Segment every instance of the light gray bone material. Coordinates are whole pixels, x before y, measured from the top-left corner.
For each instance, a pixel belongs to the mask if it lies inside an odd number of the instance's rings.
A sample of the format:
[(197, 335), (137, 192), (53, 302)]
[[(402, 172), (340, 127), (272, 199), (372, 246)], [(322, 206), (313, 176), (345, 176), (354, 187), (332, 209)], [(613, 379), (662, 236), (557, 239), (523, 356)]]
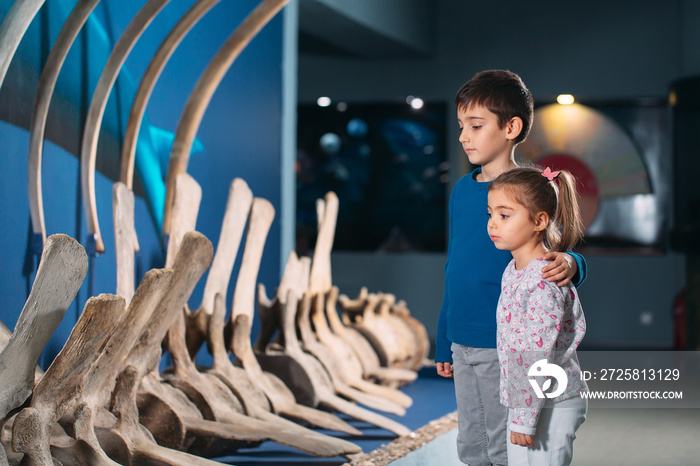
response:
[[(309, 440), (299, 437), (299, 429), (279, 429), (277, 419), (264, 421), (240, 414), (243, 409), (240, 399), (236, 398), (229, 388), (214, 375), (199, 372), (190, 358), (185, 346), (184, 333), (184, 314), (180, 314), (168, 333), (167, 346), (173, 358), (175, 371), (164, 378), (169, 384), (184, 392), (197, 407), (205, 419), (184, 416), (180, 419), (190, 440), (185, 439), (185, 443), (189, 443), (188, 450), (198, 454), (212, 455), (224, 452), (227, 448), (236, 447), (243, 440), (262, 441), (268, 439), (291, 446), (303, 445), (311, 453), (323, 456), (332, 456), (357, 451), (357, 447), (351, 443), (311, 433)], [(177, 250), (178, 232), (194, 227), (194, 214), (197, 210), (188, 202), (189, 208), (182, 210), (178, 209), (174, 210), (173, 222), (174, 230), (169, 242), (169, 255)], [(178, 188), (175, 199), (181, 198), (182, 191)], [(188, 179), (187, 175), (180, 175), (179, 180)], [(177, 400), (169, 400), (174, 407)], [(240, 432), (242, 427), (248, 430), (244, 433)]]
[(313, 307), (311, 316), (316, 336), (328, 353), (333, 355), (339, 368), (339, 374), (348, 385), (369, 394), (386, 399), (404, 408), (410, 407), (412, 403), (412, 398), (400, 391), (393, 388), (379, 385), (363, 378), (363, 370), (361, 362), (352, 349), (346, 342), (332, 333), (327, 320), (327, 308), (334, 305), (333, 287), (325, 296), (317, 294), (317, 305)]
[(387, 347), (388, 344), (383, 337), (380, 331), (372, 327), (372, 321), (376, 318), (374, 313), (380, 302), (379, 296), (373, 293), (366, 295), (365, 299), (359, 304), (343, 295), (339, 297), (339, 301), (342, 310), (343, 322), (360, 332), (372, 346), (379, 359), (381, 367), (389, 367), (392, 361), (390, 359), (390, 351)]
[[(93, 365), (111, 337), (111, 331), (123, 314), (125, 304), (122, 298), (112, 295), (103, 294), (89, 299), (64, 346), (51, 364), (41, 382), (36, 385), (30, 406), (22, 410), (16, 417), (13, 428), (13, 449), (26, 455), (35, 465), (52, 466), (51, 434), (56, 421), (66, 414), (72, 414), (83, 392)], [(101, 464), (110, 464), (101, 453), (101, 449), (93, 444), (88, 450), (93, 450), (94, 459), (100, 458)]]
[(409, 327), (414, 332), (414, 341), (417, 343), (411, 359), (407, 364), (408, 369), (416, 371), (423, 367), (428, 360), (429, 362), (430, 340), (426, 328), (420, 321), (412, 316), (404, 300), (400, 300), (397, 304), (391, 307), (391, 312), (402, 319), (406, 321)]
[(372, 324), (381, 331), (388, 353), (390, 367), (405, 367), (406, 361), (410, 358), (411, 352), (410, 346), (414, 344), (413, 339), (413, 334), (404, 321), (396, 316), (392, 315), (389, 311), (396, 301), (395, 295), (387, 293), (379, 293), (380, 301), (371, 320)]
[(379, 362), (379, 358), (369, 342), (357, 329), (345, 325), (339, 317), (336, 305), (339, 291), (337, 286), (333, 286), (327, 297), (326, 311), (329, 324), (334, 334), (343, 339), (356, 353), (362, 364), (365, 378), (376, 379), (380, 382), (390, 386), (401, 385), (412, 381), (417, 378), (417, 373), (413, 370), (400, 369), (381, 367)]
[(253, 200), (253, 194), (244, 180), (237, 178), (230, 184), (227, 202), (215, 255), (207, 279), (202, 300), (199, 309), (193, 313), (187, 313), (187, 345), (190, 355), (194, 357), (207, 337), (208, 323), (214, 310), (215, 295), (219, 294), (225, 298), (228, 288), (235, 260), (237, 256)]
[(421, 367), (423, 361), (426, 341), (422, 338), (424, 335), (418, 332), (415, 320), (409, 322), (408, 310), (403, 302), (403, 308), (405, 312), (403, 317), (396, 312), (397, 307), (396, 298), (392, 295), (384, 295), (385, 298), (378, 310), (379, 317), (387, 322), (389, 328), (391, 328), (397, 342), (397, 346), (400, 351), (393, 366), (400, 368), (406, 368)]
[[(258, 359), (263, 369), (276, 374), (290, 387), (297, 398), (298, 402), (314, 402), (313, 406), (322, 406), (328, 409), (345, 413), (357, 419), (363, 420), (400, 435), (404, 435), (410, 432), (406, 427), (386, 417), (360, 407), (337, 396), (329, 376), (318, 360), (303, 351), (297, 337), (295, 321), (297, 312), (297, 306), (310, 308), (311, 304), (311, 296), (307, 292), (300, 303), (296, 297), (294, 289), (288, 289), (287, 294), (283, 299), (279, 299), (280, 289), (270, 309), (281, 313), (277, 320), (281, 323), (282, 346), (268, 345), (265, 352), (257, 354)], [(304, 285), (302, 277), (299, 281)]]
[(166, 256), (166, 267), (172, 267), (173, 262), (179, 251), (181, 242), (187, 232), (195, 231), (198, 213), (202, 195), (202, 191), (200, 185), (188, 173), (183, 173), (177, 177), (177, 188), (175, 196), (175, 203), (173, 209), (173, 218), (172, 233), (168, 240)]
[(74, 239), (62, 234), (49, 236), (44, 248), (31, 292), (19, 317), (12, 335), (0, 356), (0, 378), (3, 382), (0, 387), (0, 420), (4, 419), (9, 412), (22, 404), (31, 395), (34, 384), (35, 370), (39, 356), (76, 295), (85, 277), (88, 265), (87, 256), (83, 247)]
[(311, 309), (323, 306), (322, 294), (313, 294), (307, 292), (311, 297), (311, 306), (301, 306), (298, 311), (296, 322), (298, 331), (301, 336), (302, 346), (305, 352), (314, 357), (329, 375), (335, 391), (338, 395), (363, 404), (374, 409), (400, 415), (405, 415), (405, 409), (389, 400), (373, 396), (355, 389), (348, 385), (340, 374), (341, 368), (338, 363), (322, 344), (318, 342), (311, 328), (310, 317)]
[[(259, 386), (269, 398), (276, 412), (299, 419), (303, 419), (313, 424), (354, 434), (360, 434), (357, 430), (332, 415), (295, 403), (293, 395), (282, 381), (272, 374), (263, 371), (254, 355), (251, 345), (250, 328), (255, 309), (255, 286), (266, 238), (274, 217), (274, 208), (267, 200), (256, 198), (253, 202), (243, 258), (236, 285), (231, 314), (231, 323), (233, 327), (233, 334), (231, 349), (251, 380)], [(298, 426), (288, 424), (283, 420), (282, 425), (289, 429), (298, 429)], [(306, 438), (306, 428), (299, 432), (299, 438)], [(297, 448), (309, 451), (307, 446), (301, 445)], [(318, 439), (324, 442), (328, 439)], [(228, 361), (227, 357), (222, 363)]]
[(113, 185), (113, 216), (117, 273), (116, 294), (125, 299), (128, 305), (134, 295), (135, 279), (135, 264), (134, 253), (137, 248), (137, 244), (134, 220), (134, 196), (132, 191), (128, 189), (124, 183), (118, 182)]
[(173, 274), (168, 292), (163, 296), (125, 361), (125, 369), (119, 377), (113, 396), (113, 410), (120, 420), (112, 429), (102, 429), (97, 432), (101, 444), (115, 453), (128, 452), (123, 458), (118, 458), (122, 463), (135, 465), (142, 464), (146, 461), (160, 461), (171, 464), (213, 465), (218, 463), (158, 445), (150, 434), (139, 424), (134, 421), (138, 419), (137, 402), (137, 386), (157, 367), (160, 357), (160, 345), (173, 322), (182, 311), (198, 280), (211, 263), (213, 249), (208, 239), (196, 232), (189, 232), (184, 235), (172, 264)]
[(314, 296), (311, 317), (315, 332), (311, 330), (308, 316), (299, 315), (297, 320), (304, 345), (304, 350), (316, 357), (322, 363), (329, 374), (336, 390), (339, 394), (377, 409), (398, 414), (405, 414), (404, 408), (412, 404), (411, 398), (395, 389), (379, 386), (362, 378), (362, 366), (354, 352), (340, 339), (331, 334), (326, 318), (326, 296), (332, 289), (331, 268), (331, 253), (336, 227), (339, 204), (337, 196), (331, 191), (326, 194), (323, 200), (317, 200), (317, 208), (319, 231), (316, 242), (310, 274), (309, 291)]

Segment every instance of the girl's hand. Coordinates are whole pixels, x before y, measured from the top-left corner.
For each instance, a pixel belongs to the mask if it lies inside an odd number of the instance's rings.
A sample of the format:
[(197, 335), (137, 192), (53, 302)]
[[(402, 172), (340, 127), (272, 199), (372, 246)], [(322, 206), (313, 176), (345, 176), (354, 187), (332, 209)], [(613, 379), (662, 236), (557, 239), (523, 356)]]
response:
[(438, 374), (443, 377), (452, 378), (453, 376), (453, 369), (451, 363), (436, 363), (437, 371)]
[(570, 254), (558, 252), (548, 252), (542, 259), (551, 261), (553, 261), (542, 269), (542, 278), (550, 282), (556, 281), (558, 286), (562, 287), (570, 283), (577, 271), (577, 265), (575, 260)]
[(531, 435), (528, 435), (511, 431), (511, 443), (516, 445), (525, 446), (529, 446), (534, 448), (534, 443)]

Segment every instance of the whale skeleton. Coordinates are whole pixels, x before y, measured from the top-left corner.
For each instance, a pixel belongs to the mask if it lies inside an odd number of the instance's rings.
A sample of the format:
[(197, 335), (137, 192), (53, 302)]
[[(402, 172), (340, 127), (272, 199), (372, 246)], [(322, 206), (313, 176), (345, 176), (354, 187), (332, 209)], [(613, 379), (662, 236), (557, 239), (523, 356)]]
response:
[[(270, 440), (320, 456), (352, 456), (361, 450), (353, 443), (312, 431), (279, 415), (357, 436), (360, 431), (323, 409), (342, 412), (402, 436), (410, 431), (405, 426), (346, 400), (353, 400), (373, 408), (401, 414), (412, 400), (393, 387), (413, 380), (425, 347), (419, 337), (419, 353), (394, 355), (395, 367), (380, 367), (378, 354), (369, 355), (370, 343), (348, 319), (356, 308), (395, 324), (390, 336), (408, 345), (420, 330), (412, 329), (405, 303), (396, 304), (392, 295), (361, 295), (355, 302), (341, 296), (345, 323), (339, 319), (335, 308), (339, 290), (331, 282), (330, 256), (339, 204), (333, 192), (317, 203), (319, 234), (313, 261), (291, 255), (273, 302), (260, 287), (257, 306), (264, 327), (254, 349), (249, 341), (255, 310), (255, 284), (267, 235), (275, 214), (270, 202), (255, 197), (242, 179), (232, 181), (216, 256), (210, 242), (195, 230), (202, 189), (186, 170), (192, 145), (209, 101), (236, 57), (288, 0), (263, 0), (232, 34), (207, 66), (189, 97), (177, 127), (167, 174), (163, 232), (168, 235), (166, 268), (149, 270), (135, 291), (133, 254), (139, 247), (134, 225), (133, 177), (136, 142), (148, 99), (165, 65), (186, 34), (220, 0), (199, 0), (183, 15), (158, 48), (141, 81), (133, 103), (122, 149), (120, 181), (114, 184), (113, 196), (117, 270), (117, 294), (89, 298), (65, 346), (39, 381), (34, 382), (38, 356), (81, 285), (88, 267), (84, 248), (66, 235), (46, 236), (41, 185), (43, 141), (49, 107), (60, 70), (75, 39), (99, 0), (78, 0), (61, 30), (41, 74), (30, 127), (29, 192), (33, 234), (44, 246), (35, 283), (20, 320), (0, 356), (0, 374), (8, 373), (10, 358), (17, 383), (4, 384), (0, 391), (0, 429), (12, 427), (11, 448), (37, 465), (84, 464), (103, 466), (148, 462), (210, 466), (218, 463), (204, 458)], [(81, 184), (88, 229), (96, 252), (104, 251), (95, 198), (95, 169), (99, 134), (107, 102), (118, 75), (137, 40), (170, 0), (148, 0), (128, 25), (111, 52), (95, 88), (85, 122), (81, 150)], [(22, 36), (44, 1), (16, 1), (0, 26), (0, 87)], [(224, 323), (226, 292), (247, 221), (248, 231), (229, 321)], [(198, 280), (211, 265), (200, 309), (190, 313), (186, 303)], [(194, 364), (194, 356), (205, 340), (214, 358), (213, 367), (205, 371)], [(172, 372), (157, 373), (162, 346), (171, 353), (174, 364)], [(71, 266), (57, 266), (56, 251), (60, 245), (70, 251)], [(24, 313), (51, 310), (38, 327)], [(7, 443), (0, 450), (0, 465), (8, 463)], [(276, 329), (280, 331), (279, 342), (269, 342)], [(18, 351), (22, 354), (19, 372), (15, 368)]]

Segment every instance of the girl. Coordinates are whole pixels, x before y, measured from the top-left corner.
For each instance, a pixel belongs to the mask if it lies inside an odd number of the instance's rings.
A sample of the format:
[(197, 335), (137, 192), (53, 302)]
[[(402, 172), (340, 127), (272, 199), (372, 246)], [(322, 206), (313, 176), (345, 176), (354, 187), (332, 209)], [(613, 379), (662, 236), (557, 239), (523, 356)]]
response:
[[(502, 174), (490, 184), (488, 196), (488, 232), (497, 249), (511, 250), (513, 259), (504, 271), (497, 313), (497, 346), (501, 370), (500, 395), (501, 403), (509, 409), (508, 428), (510, 435), (507, 452), (509, 465), (570, 465), (572, 458), (575, 433), (585, 419), (588, 401), (579, 394), (588, 389), (581, 377), (576, 350), (585, 333), (585, 320), (576, 290), (572, 285), (561, 287), (541, 279), (541, 269), (545, 264), (542, 258), (548, 251), (568, 251), (581, 239), (583, 231), (573, 176), (566, 171), (552, 172), (548, 167), (544, 172), (535, 168), (518, 168)], [(542, 376), (555, 376), (555, 381)]]

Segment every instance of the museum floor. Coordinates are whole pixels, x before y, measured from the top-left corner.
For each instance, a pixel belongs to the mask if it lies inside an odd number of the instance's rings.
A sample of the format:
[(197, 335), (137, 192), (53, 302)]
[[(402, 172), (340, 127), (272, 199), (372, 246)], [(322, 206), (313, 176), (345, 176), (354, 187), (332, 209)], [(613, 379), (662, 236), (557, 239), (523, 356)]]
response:
[[(597, 408), (589, 411), (587, 420), (579, 431), (575, 446), (573, 466), (632, 466), (695, 465), (700, 464), (700, 443), (697, 436), (700, 431), (700, 409), (609, 409)], [(433, 420), (456, 410), (452, 381), (434, 376), (433, 369), (422, 369), (417, 381), (401, 389), (413, 398), (414, 402), (403, 417), (388, 415), (412, 430), (416, 430)], [(325, 458), (316, 458), (299, 451), (269, 442), (265, 442), (257, 448), (239, 451), (235, 454), (219, 460), (227, 464), (242, 466), (312, 465), (317, 466), (336, 466), (347, 462), (343, 457)], [(459, 466), (463, 464), (457, 459), (455, 444), (456, 430), (451, 430), (420, 448), (389, 464), (393, 466)], [(366, 424), (349, 420), (351, 424), (363, 431), (363, 438), (346, 438), (358, 444), (366, 454), (394, 440), (394, 436), (385, 431)]]
[[(417, 430), (433, 420), (441, 417), (456, 410), (453, 384), (451, 380), (441, 378), (435, 374), (435, 369), (424, 368), (419, 373), (418, 379), (412, 383), (402, 388), (402, 391), (412, 397), (414, 401), (404, 416), (385, 415), (391, 419), (400, 422), (413, 431)], [(217, 460), (225, 463), (240, 466), (266, 465), (264, 466), (293, 465), (335, 466), (348, 462), (344, 457), (324, 458), (315, 458), (297, 450), (270, 442), (266, 442), (256, 448), (239, 451), (235, 454)], [(355, 421), (343, 416), (343, 419), (363, 432), (363, 437), (353, 437), (342, 434), (334, 434), (359, 445), (365, 454), (393, 441), (396, 437), (388, 431), (373, 426), (364, 422)]]

